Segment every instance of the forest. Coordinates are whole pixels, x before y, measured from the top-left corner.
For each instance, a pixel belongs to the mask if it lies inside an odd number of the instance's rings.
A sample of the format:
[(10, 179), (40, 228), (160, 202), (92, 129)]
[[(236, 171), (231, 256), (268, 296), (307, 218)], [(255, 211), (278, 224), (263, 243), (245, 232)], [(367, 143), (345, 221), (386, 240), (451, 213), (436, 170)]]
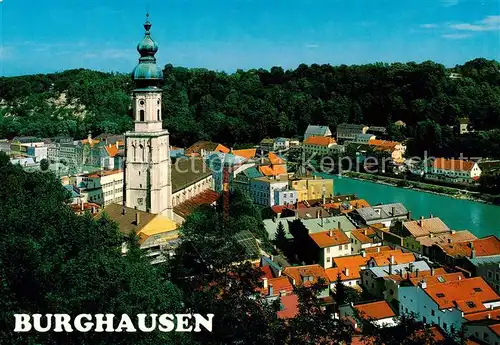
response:
[[(198, 140), (211, 140), (235, 147), (257, 143), (265, 137), (301, 137), (308, 124), (329, 125), (333, 131), (339, 123), (346, 122), (388, 127), (390, 137), (397, 140), (408, 139), (408, 153), (422, 155), (423, 150), (433, 155), (457, 156), (460, 151), (467, 157), (500, 157), (500, 64), (496, 61), (479, 58), (451, 68), (429, 61), (421, 63), (380, 63), (361, 65), (300, 65), (294, 71), (281, 68), (242, 70), (229, 74), (225, 72), (177, 67), (168, 64), (164, 67), (163, 124), (170, 131), (172, 145), (187, 146)], [(61, 135), (84, 138), (90, 130), (94, 136), (104, 132), (121, 133), (132, 128), (130, 96), (134, 86), (129, 74), (107, 73), (80, 69), (51, 74), (0, 78), (0, 138), (11, 138), (17, 135), (32, 135), (42, 137)], [(69, 99), (85, 107), (85, 114), (76, 116), (71, 108), (58, 106), (52, 102), (64, 92)], [(468, 117), (475, 133), (459, 136), (453, 128), (460, 117)], [(392, 124), (400, 119), (408, 125), (401, 130)], [(460, 74), (461, 78), (450, 78), (451, 72)]]

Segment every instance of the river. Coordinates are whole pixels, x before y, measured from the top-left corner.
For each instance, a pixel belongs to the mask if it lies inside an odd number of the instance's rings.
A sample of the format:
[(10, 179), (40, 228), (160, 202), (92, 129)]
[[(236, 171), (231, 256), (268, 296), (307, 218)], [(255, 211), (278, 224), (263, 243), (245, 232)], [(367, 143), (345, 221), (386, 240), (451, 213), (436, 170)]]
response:
[(482, 203), (466, 200), (456, 199), (451, 197), (382, 184), (343, 177), (339, 177), (334, 175), (334, 191), (336, 195), (343, 194), (355, 194), (360, 198), (364, 199), (373, 205), (380, 203), (388, 203), (399, 202), (403, 203), (412, 214), (412, 218), (416, 219), (422, 216), (429, 217), (430, 214), (441, 218), (451, 229), (458, 230), (468, 230), (475, 234), (477, 237), (481, 237), (493, 234), (500, 236), (500, 207)]

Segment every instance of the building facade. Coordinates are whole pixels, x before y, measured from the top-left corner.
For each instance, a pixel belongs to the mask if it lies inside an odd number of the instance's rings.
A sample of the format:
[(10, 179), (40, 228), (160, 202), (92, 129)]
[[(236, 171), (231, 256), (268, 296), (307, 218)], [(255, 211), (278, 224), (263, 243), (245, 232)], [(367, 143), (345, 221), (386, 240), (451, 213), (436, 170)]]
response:
[(161, 105), (162, 89), (157, 86), (162, 78), (162, 71), (157, 67), (155, 55), (159, 46), (151, 39), (150, 32), (151, 24), (148, 19), (144, 25), (146, 31), (144, 38), (137, 47), (140, 54), (139, 63), (134, 70), (132, 75), (136, 87), (133, 93), (133, 109), (135, 129), (125, 134), (126, 148), (125, 178), (126, 198), (126, 203), (128, 207), (156, 214), (163, 214), (170, 218), (173, 218), (172, 197), (169, 133), (162, 128), (162, 120)]

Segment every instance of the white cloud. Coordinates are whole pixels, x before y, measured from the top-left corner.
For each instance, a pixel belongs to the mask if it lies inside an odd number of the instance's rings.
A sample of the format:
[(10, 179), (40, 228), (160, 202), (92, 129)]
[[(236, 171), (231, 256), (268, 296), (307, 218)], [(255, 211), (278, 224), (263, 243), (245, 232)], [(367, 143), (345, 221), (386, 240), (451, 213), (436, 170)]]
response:
[(445, 34), (440, 37), (447, 39), (465, 39), (473, 36), (470, 34)]
[(439, 25), (435, 24), (430, 24), (430, 23), (428, 24), (421, 24), (420, 27), (423, 28), (428, 29), (435, 28)]
[(319, 45), (317, 44), (307, 44), (306, 47), (310, 49), (320, 48), (319, 47)]
[(487, 16), (482, 20), (477, 22), (471, 23), (467, 23), (453, 24), (449, 26), (453, 29), (464, 31), (472, 31), (476, 32), (485, 31), (495, 31), (500, 30), (500, 15), (493, 16)]

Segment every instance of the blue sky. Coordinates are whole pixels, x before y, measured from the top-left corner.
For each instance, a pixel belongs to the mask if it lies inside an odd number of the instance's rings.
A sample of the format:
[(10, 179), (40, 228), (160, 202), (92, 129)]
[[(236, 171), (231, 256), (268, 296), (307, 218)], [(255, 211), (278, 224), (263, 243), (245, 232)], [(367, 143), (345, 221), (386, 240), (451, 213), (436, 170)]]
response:
[(269, 68), (275, 65), (293, 69), (301, 63), (359, 64), (372, 62), (419, 61), (432, 60), (451, 66), (478, 57), (500, 60), (500, 1), (494, 0), (148, 0), (0, 0), (0, 76), (51, 72), (74, 68), (88, 68), (105, 71), (130, 72), (139, 57), (134, 47), (144, 37), (142, 25), (148, 6), (151, 12), (152, 36), (159, 44), (158, 62), (162, 66), (167, 63), (188, 67), (203, 67), (231, 72), (238, 68)]

